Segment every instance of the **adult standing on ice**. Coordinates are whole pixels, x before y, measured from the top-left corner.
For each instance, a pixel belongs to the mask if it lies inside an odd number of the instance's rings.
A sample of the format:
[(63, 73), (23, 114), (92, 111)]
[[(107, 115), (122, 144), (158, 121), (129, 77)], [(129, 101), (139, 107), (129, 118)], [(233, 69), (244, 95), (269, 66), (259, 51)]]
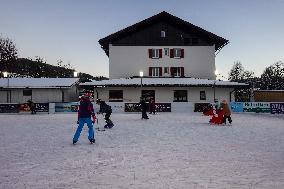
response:
[[(76, 144), (79, 138), (83, 127), (85, 123), (86, 123), (89, 129), (88, 134), (88, 138), (91, 143), (95, 143), (95, 139), (94, 135), (95, 135), (93, 127), (93, 123), (95, 122), (96, 118), (94, 111), (93, 106), (90, 100), (88, 95), (84, 94), (81, 98), (78, 113), (78, 119), (77, 123), (79, 124), (77, 129), (73, 138), (73, 144)], [(91, 117), (93, 117), (93, 121), (92, 121)]]
[(150, 100), (149, 107), (150, 105), (150, 110), (149, 114), (155, 114), (155, 101), (154, 97), (151, 97)]
[(140, 119), (149, 119), (146, 112), (147, 110), (147, 106), (146, 102), (143, 97), (140, 97), (140, 105), (142, 113), (142, 118)]

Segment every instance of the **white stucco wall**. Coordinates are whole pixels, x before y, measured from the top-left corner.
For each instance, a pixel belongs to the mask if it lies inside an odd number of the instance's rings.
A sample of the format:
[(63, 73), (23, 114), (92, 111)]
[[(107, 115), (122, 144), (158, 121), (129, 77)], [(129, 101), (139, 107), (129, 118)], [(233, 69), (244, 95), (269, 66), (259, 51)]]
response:
[[(211, 79), (215, 79), (215, 47), (213, 46), (112, 46), (110, 43), (109, 50), (109, 75), (110, 79), (125, 78), (135, 76), (139, 76), (139, 72), (142, 71), (144, 72), (144, 76), (149, 76), (149, 67), (184, 67), (185, 77), (189, 77)], [(164, 48), (168, 48), (171, 49), (176, 48), (180, 48), (184, 49), (184, 58), (178, 59), (170, 58), (170, 56), (166, 56), (164, 52)], [(151, 59), (148, 54), (148, 50), (153, 48), (158, 49), (163, 49), (163, 54), (162, 58), (158, 59)]]
[[(142, 89), (139, 87), (112, 87), (108, 88), (95, 88), (99, 94), (99, 98), (105, 101), (109, 101), (109, 90), (123, 90), (123, 101), (126, 102), (139, 102), (139, 99), (141, 95), (141, 90), (155, 90), (155, 98), (156, 102), (173, 102), (174, 98), (174, 90), (187, 90), (188, 92), (188, 102), (194, 102), (192, 103), (201, 102), (214, 102), (214, 89), (210, 87), (143, 87)], [(230, 92), (234, 90), (231, 88), (216, 88), (215, 91), (215, 96), (219, 101), (224, 100), (230, 101)], [(206, 95), (206, 100), (200, 100), (200, 91), (205, 91)], [(95, 99), (96, 97), (96, 91), (95, 93)], [(181, 102), (176, 102), (179, 103)]]
[(35, 102), (39, 103), (56, 102), (62, 102), (62, 90), (64, 93), (64, 101), (67, 102), (77, 101), (79, 95), (76, 86), (71, 87), (73, 88), (61, 89), (38, 89), (30, 88), (31, 91), (32, 89), (32, 96), (23, 96), (23, 90), (25, 89), (11, 89), (11, 93), (9, 92), (5, 91), (0, 91), (0, 103), (7, 103), (7, 94), (9, 95), (11, 94), (11, 99), (11, 103), (26, 103), (28, 99), (29, 100), (31, 99)]

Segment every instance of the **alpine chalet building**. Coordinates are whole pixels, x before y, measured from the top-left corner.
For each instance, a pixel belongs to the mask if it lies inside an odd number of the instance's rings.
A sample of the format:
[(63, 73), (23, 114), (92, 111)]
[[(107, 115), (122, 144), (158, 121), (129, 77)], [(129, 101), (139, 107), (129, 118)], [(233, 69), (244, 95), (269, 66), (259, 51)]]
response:
[(243, 87), (247, 85), (234, 82), (216, 80), (215, 71), (215, 56), (229, 41), (166, 12), (162, 12), (158, 14), (119, 31), (99, 40), (101, 47), (109, 58), (109, 80), (95, 81), (83, 84), (95, 87), (95, 97), (111, 102), (139, 102), (140, 96), (155, 98), (156, 103), (181, 103), (214, 102), (214, 99), (231, 101), (233, 98), (233, 93), (235, 88)]

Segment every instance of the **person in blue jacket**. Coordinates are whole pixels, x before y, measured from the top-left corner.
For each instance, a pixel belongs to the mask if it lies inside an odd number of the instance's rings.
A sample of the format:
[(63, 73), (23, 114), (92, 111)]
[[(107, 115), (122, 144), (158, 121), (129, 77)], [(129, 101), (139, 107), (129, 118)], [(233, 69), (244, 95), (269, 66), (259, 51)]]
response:
[[(95, 143), (95, 135), (93, 127), (93, 123), (96, 121), (96, 117), (94, 111), (93, 106), (88, 95), (83, 95), (80, 100), (80, 103), (78, 111), (78, 119), (77, 124), (79, 124), (77, 129), (73, 138), (73, 144), (76, 144), (79, 138), (84, 125), (86, 123), (89, 129), (88, 134), (88, 138), (91, 143), (91, 144)], [(93, 122), (91, 118), (91, 116), (93, 118)]]
[(106, 126), (105, 124), (104, 128), (112, 128), (114, 125), (112, 121), (110, 120), (110, 116), (112, 112), (111, 106), (107, 105), (104, 100), (103, 102), (101, 99), (97, 99), (96, 102), (100, 107), (100, 109), (98, 113), (97, 111), (98, 115), (100, 113), (105, 113), (105, 117), (104, 117), (106, 122)]

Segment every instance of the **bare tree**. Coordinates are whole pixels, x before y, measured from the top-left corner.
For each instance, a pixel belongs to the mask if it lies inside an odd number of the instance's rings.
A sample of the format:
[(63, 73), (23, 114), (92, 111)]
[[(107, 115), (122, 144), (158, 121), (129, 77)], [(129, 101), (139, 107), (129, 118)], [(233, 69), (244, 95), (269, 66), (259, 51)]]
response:
[(1, 35), (0, 37), (0, 62), (5, 61), (12, 59), (16, 59), (17, 57), (17, 53), (18, 55), (17, 51), (18, 51), (14, 43), (11, 39), (2, 37)]

